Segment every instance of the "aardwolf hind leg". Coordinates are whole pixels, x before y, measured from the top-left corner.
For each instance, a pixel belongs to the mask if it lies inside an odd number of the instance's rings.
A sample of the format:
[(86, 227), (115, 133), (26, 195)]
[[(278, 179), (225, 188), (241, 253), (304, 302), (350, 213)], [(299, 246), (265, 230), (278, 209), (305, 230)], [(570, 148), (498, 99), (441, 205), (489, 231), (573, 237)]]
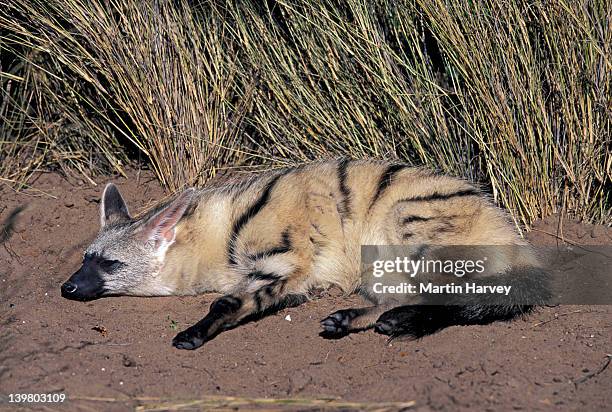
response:
[[(503, 284), (511, 287), (512, 292), (504, 302), (491, 294), (477, 296), (472, 294), (439, 295), (434, 299), (431, 295), (427, 298), (430, 304), (402, 306), (396, 307), (382, 314), (375, 324), (375, 332), (391, 336), (405, 336), (413, 338), (420, 338), (438, 331), (449, 326), (486, 324), (496, 321), (507, 321), (528, 313), (536, 306), (547, 304), (551, 298), (549, 274), (537, 267), (527, 267), (525, 268), (512, 268), (508, 272), (494, 276), (487, 277), (479, 280), (481, 285), (490, 285)], [(446, 305), (437, 305), (441, 300), (445, 301)]]
[(377, 305), (368, 307), (345, 309), (334, 312), (320, 322), (323, 329), (323, 334), (330, 336), (343, 336), (353, 332), (362, 331), (373, 327), (379, 316), (391, 308), (386, 305)]
[(401, 336), (416, 339), (432, 334), (449, 326), (462, 325), (474, 325), (487, 324), (497, 320), (510, 320), (522, 314), (529, 313), (534, 307), (530, 305), (500, 305), (478, 306), (436, 305), (413, 305), (396, 307), (382, 314), (374, 326), (376, 332), (394, 337)]
[(179, 333), (173, 340), (173, 344), (176, 348), (192, 350), (198, 348), (221, 332), (236, 326), (243, 320), (281, 306), (296, 306), (307, 300), (302, 295), (283, 294), (284, 283), (280, 281), (262, 287), (253, 293), (245, 293), (237, 295), (228, 295), (218, 298), (211, 304), (209, 312), (205, 317), (194, 325)]

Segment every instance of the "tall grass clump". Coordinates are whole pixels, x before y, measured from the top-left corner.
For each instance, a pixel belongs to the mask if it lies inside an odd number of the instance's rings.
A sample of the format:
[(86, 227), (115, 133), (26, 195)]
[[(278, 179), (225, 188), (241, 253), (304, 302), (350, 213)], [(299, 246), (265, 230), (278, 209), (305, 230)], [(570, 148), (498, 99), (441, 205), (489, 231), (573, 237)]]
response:
[[(19, 63), (11, 65), (8, 60), (0, 62), (0, 97), (0, 177), (1, 181), (16, 184), (27, 180), (28, 172), (37, 168), (36, 160), (32, 158), (32, 151), (28, 151), (22, 145), (34, 139), (27, 138), (27, 113), (28, 103), (31, 93), (27, 93), (22, 89), (26, 72)], [(31, 159), (27, 164), (22, 164), (24, 157)], [(29, 152), (29, 156), (25, 155)]]
[(188, 2), (184, 1), (104, 0), (30, 0), (12, 4), (0, 13), (3, 49), (19, 57), (30, 75), (22, 81), (20, 107), (28, 133), (14, 134), (12, 146), (0, 146), (7, 159), (17, 155), (3, 148), (20, 151), (39, 140), (46, 151), (33, 150), (47, 162), (88, 173), (112, 169), (122, 173), (125, 163), (139, 158), (155, 170), (161, 182), (173, 190), (185, 184), (202, 183), (220, 167), (231, 165), (276, 165), (337, 156), (393, 158), (475, 180), (490, 190), (496, 202), (509, 209), (519, 227), (556, 212), (589, 221), (610, 223), (612, 167), (612, 4), (604, 0), (569, 1), (433, 0), (312, 1), (296, 0)]
[(197, 184), (205, 180), (214, 165), (233, 161), (237, 152), (225, 150), (225, 146), (236, 147), (241, 142), (238, 134), (243, 101), (248, 101), (248, 96), (234, 94), (233, 70), (221, 55), (233, 52), (225, 47), (223, 22), (204, 17), (197, 20), (185, 2), (176, 2), (127, 0), (123, 1), (33, 0), (13, 4), (0, 16), (0, 25), (9, 32), (4, 41), (7, 51), (28, 50), (23, 59), (38, 70), (30, 84), (39, 97), (36, 109), (46, 143), (60, 142), (63, 150), (75, 153), (69, 165), (81, 170), (97, 167), (98, 161), (122, 174), (129, 155), (134, 153), (146, 159), (162, 183), (174, 189), (186, 184)]

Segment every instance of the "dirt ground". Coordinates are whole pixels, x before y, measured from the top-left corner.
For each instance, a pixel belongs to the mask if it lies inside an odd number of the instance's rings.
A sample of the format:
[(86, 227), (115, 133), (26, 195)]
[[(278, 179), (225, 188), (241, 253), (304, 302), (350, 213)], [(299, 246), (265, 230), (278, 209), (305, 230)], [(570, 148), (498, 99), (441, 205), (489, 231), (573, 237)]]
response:
[[(0, 236), (0, 409), (13, 410), (7, 396), (12, 393), (65, 393), (69, 399), (62, 404), (37, 405), (40, 410), (124, 410), (165, 400), (197, 399), (209, 395), (267, 398), (337, 398), (343, 401), (368, 402), (414, 402), (413, 410), (612, 410), (612, 366), (606, 368), (612, 349), (612, 306), (560, 306), (543, 308), (525, 319), (483, 326), (452, 327), (418, 341), (387, 341), (386, 337), (370, 331), (331, 341), (319, 336), (319, 320), (332, 311), (360, 303), (357, 297), (344, 297), (332, 289), (319, 299), (223, 333), (197, 351), (183, 351), (172, 348), (171, 339), (179, 331), (203, 317), (215, 296), (152, 298), (114, 297), (83, 303), (61, 299), (59, 287), (79, 266), (84, 248), (98, 230), (98, 205), (101, 188), (73, 179), (69, 181), (55, 174), (42, 174), (33, 185), (40, 190), (18, 195), (6, 186), (0, 187), (0, 224), (14, 224), (12, 237)], [(163, 193), (151, 176), (145, 173), (128, 179), (114, 178), (134, 211), (151, 204)], [(562, 235), (577, 244), (612, 244), (612, 229), (564, 221)], [(555, 245), (558, 222), (552, 219), (538, 224), (528, 237), (535, 243)], [(19, 207), (26, 208), (14, 218), (10, 215)], [(301, 410), (318, 409), (302, 405)]]

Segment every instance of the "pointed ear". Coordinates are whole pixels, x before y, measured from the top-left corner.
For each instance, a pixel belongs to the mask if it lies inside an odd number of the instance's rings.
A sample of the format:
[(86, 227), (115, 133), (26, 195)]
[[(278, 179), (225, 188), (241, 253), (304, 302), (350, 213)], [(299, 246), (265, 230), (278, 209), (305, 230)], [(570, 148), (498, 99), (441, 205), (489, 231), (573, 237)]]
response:
[(120, 220), (131, 219), (128, 208), (117, 187), (113, 183), (108, 183), (103, 192), (100, 205), (100, 218), (101, 226), (103, 227), (110, 222)]
[(172, 202), (150, 218), (143, 226), (141, 230), (142, 236), (148, 241), (154, 241), (157, 246), (166, 243), (173, 242), (175, 235), (175, 227), (186, 211), (191, 204), (192, 196), (195, 189), (191, 188), (184, 191)]

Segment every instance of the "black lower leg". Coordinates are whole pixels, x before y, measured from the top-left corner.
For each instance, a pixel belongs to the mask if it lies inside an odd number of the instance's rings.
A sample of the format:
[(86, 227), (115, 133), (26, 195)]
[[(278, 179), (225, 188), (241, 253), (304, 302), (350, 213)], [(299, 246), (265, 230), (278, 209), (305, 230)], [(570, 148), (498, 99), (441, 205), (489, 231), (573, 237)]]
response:
[(532, 310), (533, 306), (521, 305), (506, 306), (502, 305), (478, 305), (468, 306), (446, 305), (414, 305), (412, 306), (403, 306), (394, 308), (382, 314), (375, 324), (375, 330), (379, 333), (392, 336), (405, 335), (414, 338), (419, 338), (436, 332), (449, 326), (462, 325), (487, 324), (499, 320), (509, 320)]
[(211, 305), (209, 313), (201, 320), (194, 325), (179, 333), (173, 340), (173, 346), (182, 349), (195, 349), (218, 334), (218, 333), (227, 328), (232, 326), (233, 314), (237, 312), (242, 306), (242, 302), (239, 298), (227, 295), (216, 299)]
[(396, 336), (405, 335), (414, 338), (419, 338), (437, 331), (455, 323), (453, 311), (451, 306), (440, 306), (414, 305), (412, 306), (403, 306), (392, 309), (382, 314), (375, 324), (375, 331), (379, 333), (391, 336)]

